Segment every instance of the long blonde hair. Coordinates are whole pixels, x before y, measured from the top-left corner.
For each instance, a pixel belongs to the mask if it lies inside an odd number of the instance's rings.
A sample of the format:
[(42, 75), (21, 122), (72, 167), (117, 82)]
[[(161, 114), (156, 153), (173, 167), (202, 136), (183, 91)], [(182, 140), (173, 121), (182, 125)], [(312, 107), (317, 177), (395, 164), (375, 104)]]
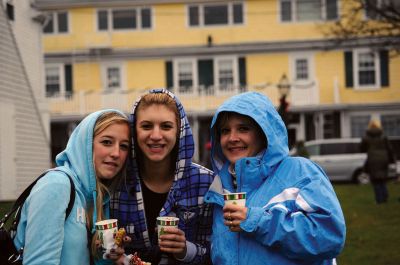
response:
[[(104, 211), (103, 206), (103, 201), (106, 194), (110, 194), (110, 191), (113, 191), (120, 181), (126, 177), (126, 161), (120, 172), (106, 185), (96, 176), (96, 184), (97, 196), (96, 200), (97, 222), (105, 219)], [(96, 122), (93, 133), (93, 138), (95, 137), (105, 130), (105, 129), (114, 124), (126, 124), (129, 128), (129, 122), (127, 118), (121, 114), (117, 112), (106, 112), (100, 115)], [(98, 252), (96, 244), (96, 240), (99, 238), (97, 232), (92, 236), (91, 251), (92, 255), (96, 258), (98, 257)], [(89, 231), (90, 231), (93, 225), (93, 206), (91, 206), (87, 214), (87, 223)]]

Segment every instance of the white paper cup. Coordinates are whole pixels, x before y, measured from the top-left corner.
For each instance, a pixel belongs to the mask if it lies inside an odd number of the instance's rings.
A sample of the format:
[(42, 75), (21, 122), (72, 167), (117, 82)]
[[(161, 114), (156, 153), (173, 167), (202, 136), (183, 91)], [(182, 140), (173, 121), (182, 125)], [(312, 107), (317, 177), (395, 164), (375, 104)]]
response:
[(162, 217), (157, 217), (158, 238), (159, 240), (160, 235), (166, 234), (166, 232), (164, 230), (165, 227), (178, 227), (179, 219), (180, 218), (168, 216), (164, 216)]
[(108, 219), (110, 220), (105, 220), (97, 222), (95, 224), (96, 231), (98, 231), (99, 240), (101, 241), (101, 244), (107, 254), (111, 249), (116, 248), (114, 239), (116, 234), (118, 230), (117, 219)]
[(236, 193), (230, 193), (224, 194), (224, 197), (225, 205), (234, 204), (234, 205), (245, 206), (246, 200), (246, 192), (240, 192)]

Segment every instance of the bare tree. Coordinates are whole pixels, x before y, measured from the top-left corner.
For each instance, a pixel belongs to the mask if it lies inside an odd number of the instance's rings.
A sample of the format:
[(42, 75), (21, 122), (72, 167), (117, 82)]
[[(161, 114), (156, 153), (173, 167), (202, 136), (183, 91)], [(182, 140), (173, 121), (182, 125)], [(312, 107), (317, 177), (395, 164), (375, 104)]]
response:
[(364, 43), (370, 44), (372, 46), (386, 47), (394, 51), (396, 55), (400, 55), (400, 0), (345, 0), (340, 2), (343, 4), (343, 13), (338, 21), (324, 30), (326, 35), (334, 40), (334, 46), (342, 45), (356, 39), (364, 39)]

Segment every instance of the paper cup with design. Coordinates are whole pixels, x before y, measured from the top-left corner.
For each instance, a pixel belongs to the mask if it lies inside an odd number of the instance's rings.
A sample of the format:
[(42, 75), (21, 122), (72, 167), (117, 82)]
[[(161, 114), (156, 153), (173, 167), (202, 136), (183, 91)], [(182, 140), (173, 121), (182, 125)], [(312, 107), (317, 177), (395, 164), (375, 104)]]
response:
[(101, 245), (103, 249), (103, 258), (105, 258), (106, 254), (110, 253), (110, 250), (116, 248), (115, 241), (115, 237), (117, 233), (118, 230), (117, 219), (110, 219), (101, 221), (95, 223), (96, 230), (98, 233), (98, 237), (101, 242)]
[(170, 216), (165, 216), (161, 217), (157, 217), (157, 223), (158, 235), (158, 239), (159, 239), (161, 235), (166, 234), (168, 233), (163, 230), (167, 227), (173, 227), (178, 228), (179, 218)]
[(224, 194), (224, 197), (225, 205), (234, 204), (234, 205), (245, 206), (246, 200), (246, 192), (240, 192), (236, 193), (230, 193)]

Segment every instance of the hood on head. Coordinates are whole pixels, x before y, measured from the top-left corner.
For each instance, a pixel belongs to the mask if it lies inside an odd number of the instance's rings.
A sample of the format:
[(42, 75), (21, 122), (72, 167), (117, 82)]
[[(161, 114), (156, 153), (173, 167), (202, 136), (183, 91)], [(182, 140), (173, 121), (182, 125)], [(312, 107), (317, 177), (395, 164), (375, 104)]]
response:
[[(179, 113), (180, 126), (179, 141), (179, 145), (178, 156), (176, 162), (176, 170), (175, 179), (181, 178), (184, 172), (181, 168), (191, 163), (194, 152), (194, 142), (192, 133), (188, 119), (184, 110), (183, 106), (177, 97), (171, 92), (165, 89), (154, 89), (147, 92), (150, 94), (158, 93), (162, 93), (167, 95), (171, 97), (176, 103), (177, 108)], [(130, 121), (132, 132), (132, 155), (134, 162), (134, 167), (137, 167), (136, 162), (135, 146), (135, 142), (134, 138), (136, 134), (135, 123), (135, 113), (136, 109), (142, 98), (141, 96), (134, 104), (132, 108), (130, 117)]]
[[(88, 201), (95, 201), (96, 195), (96, 175), (93, 160), (93, 138), (94, 128), (97, 120), (103, 113), (110, 112), (117, 112), (124, 116), (125, 116), (122, 112), (112, 109), (106, 109), (92, 113), (85, 117), (73, 131), (69, 139), (65, 150), (60, 153), (56, 156), (56, 165), (65, 168), (72, 173), (74, 177), (78, 182), (84, 195)], [(96, 209), (94, 209), (94, 213), (96, 213)], [(96, 214), (94, 214), (94, 218), (96, 218)], [(94, 208), (96, 205), (94, 202)]]
[(280, 116), (271, 101), (267, 97), (260, 93), (256, 92), (246, 92), (232, 97), (225, 101), (217, 110), (212, 120), (211, 126), (212, 148), (211, 154), (215, 172), (219, 172), (222, 167), (227, 161), (227, 160), (222, 153), (221, 147), (219, 142), (216, 142), (216, 122), (220, 113), (223, 112), (233, 112), (247, 116), (251, 118), (259, 125), (267, 139), (268, 146), (263, 158), (264, 162), (270, 166), (276, 164), (288, 155), (288, 140), (286, 128)]

